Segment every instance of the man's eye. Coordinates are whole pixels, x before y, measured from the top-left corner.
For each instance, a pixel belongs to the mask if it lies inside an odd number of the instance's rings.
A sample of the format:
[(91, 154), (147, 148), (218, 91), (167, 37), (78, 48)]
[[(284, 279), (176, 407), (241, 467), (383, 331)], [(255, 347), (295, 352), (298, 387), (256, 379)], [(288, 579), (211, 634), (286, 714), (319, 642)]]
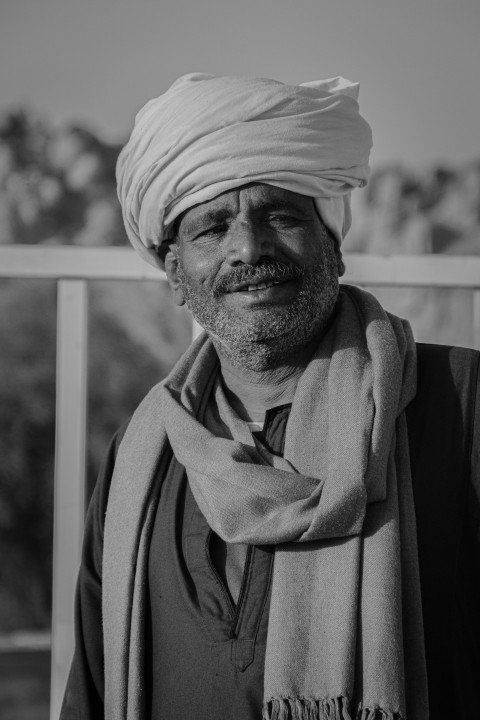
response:
[(195, 237), (195, 239), (199, 238), (199, 239), (203, 238), (214, 237), (223, 234), (227, 229), (227, 225), (215, 225), (200, 231)]
[(299, 224), (298, 218), (289, 215), (279, 214), (273, 215), (268, 218), (268, 220), (271, 224), (292, 225)]

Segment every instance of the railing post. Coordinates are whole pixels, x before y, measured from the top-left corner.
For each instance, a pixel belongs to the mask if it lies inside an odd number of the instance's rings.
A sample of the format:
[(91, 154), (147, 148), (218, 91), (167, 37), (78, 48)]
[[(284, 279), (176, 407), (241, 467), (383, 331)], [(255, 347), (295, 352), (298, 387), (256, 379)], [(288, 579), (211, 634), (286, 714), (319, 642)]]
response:
[(473, 337), (472, 339), (474, 349), (480, 350), (480, 289), (475, 289), (473, 292)]
[(58, 719), (74, 646), (73, 616), (75, 584), (80, 560), (84, 515), (86, 403), (87, 392), (87, 283), (83, 280), (60, 280), (58, 284), (57, 303), (57, 369), (55, 470), (54, 493), (54, 529), (51, 691), (50, 720)]

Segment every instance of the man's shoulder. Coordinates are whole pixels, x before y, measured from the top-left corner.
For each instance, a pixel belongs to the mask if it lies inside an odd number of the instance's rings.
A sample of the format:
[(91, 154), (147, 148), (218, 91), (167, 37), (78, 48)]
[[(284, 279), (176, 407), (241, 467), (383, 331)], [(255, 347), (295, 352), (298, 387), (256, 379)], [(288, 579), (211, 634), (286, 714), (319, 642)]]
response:
[(471, 402), (475, 394), (480, 377), (480, 352), (470, 348), (422, 343), (417, 343), (417, 395), (413, 403), (415, 405), (433, 395), (432, 402), (436, 396), (436, 402), (448, 402), (453, 396), (463, 404)]
[(417, 344), (417, 392), (415, 397), (407, 408), (406, 413), (412, 462), (416, 467), (420, 464), (429, 464), (431, 468), (435, 465), (439, 471), (449, 466), (454, 470), (452, 463), (462, 464), (462, 472), (467, 472), (473, 448), (478, 444), (478, 430), (480, 419), (480, 352), (472, 349), (459, 347), (423, 344)]
[(480, 351), (472, 348), (416, 342), (419, 370), (424, 370), (429, 369), (440, 373), (445, 372), (450, 372), (464, 374), (466, 371), (477, 370), (480, 362)]

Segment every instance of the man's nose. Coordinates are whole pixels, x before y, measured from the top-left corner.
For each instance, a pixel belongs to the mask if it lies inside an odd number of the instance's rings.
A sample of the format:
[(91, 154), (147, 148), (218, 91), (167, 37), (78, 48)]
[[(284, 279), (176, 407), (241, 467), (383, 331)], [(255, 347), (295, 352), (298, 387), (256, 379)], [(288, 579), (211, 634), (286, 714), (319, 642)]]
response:
[(227, 251), (227, 260), (231, 265), (244, 264), (254, 265), (259, 261), (261, 257), (269, 256), (273, 256), (274, 250), (274, 245), (267, 231), (249, 220), (238, 220), (230, 226), (229, 233)]

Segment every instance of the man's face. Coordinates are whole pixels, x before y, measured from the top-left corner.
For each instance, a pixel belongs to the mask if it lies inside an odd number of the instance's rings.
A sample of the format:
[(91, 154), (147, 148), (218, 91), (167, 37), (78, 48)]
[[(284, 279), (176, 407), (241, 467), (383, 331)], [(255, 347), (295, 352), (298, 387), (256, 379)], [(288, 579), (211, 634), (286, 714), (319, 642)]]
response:
[(318, 216), (312, 198), (264, 184), (250, 184), (228, 192), (188, 210), (178, 224), (176, 243), (166, 257), (166, 270), (177, 304), (186, 303), (195, 318), (209, 332), (218, 349), (236, 364), (255, 370), (266, 370), (277, 366), (311, 344), (325, 326), (334, 306), (338, 293), (338, 267), (333, 241)]

